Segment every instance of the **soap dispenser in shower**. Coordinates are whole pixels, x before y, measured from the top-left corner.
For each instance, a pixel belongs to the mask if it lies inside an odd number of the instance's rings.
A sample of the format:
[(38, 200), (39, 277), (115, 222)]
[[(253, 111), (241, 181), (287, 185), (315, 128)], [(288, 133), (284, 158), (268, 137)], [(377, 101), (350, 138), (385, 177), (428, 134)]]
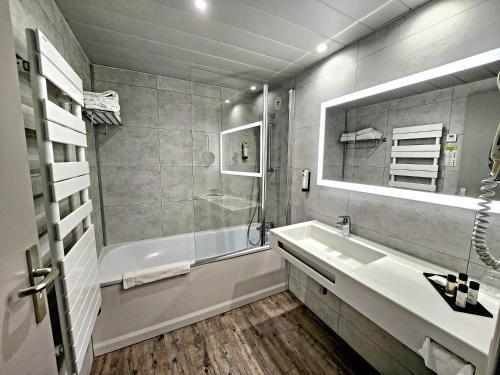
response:
[(241, 154), (242, 160), (247, 160), (248, 158), (248, 144), (247, 142), (243, 142), (241, 146)]

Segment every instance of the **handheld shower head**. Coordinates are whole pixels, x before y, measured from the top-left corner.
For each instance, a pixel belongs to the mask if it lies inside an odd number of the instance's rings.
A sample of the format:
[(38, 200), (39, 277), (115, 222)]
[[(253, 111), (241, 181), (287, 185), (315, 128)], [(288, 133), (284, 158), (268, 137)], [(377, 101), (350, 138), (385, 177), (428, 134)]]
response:
[[(489, 165), (491, 177), (495, 180), (499, 174), (500, 168), (500, 124), (499, 124), (494, 138), (492, 144), (490, 154)], [(497, 77), (497, 86), (500, 91), (500, 71)]]
[(493, 179), (497, 179), (500, 169), (500, 124), (499, 124), (494, 138), (492, 143), (489, 160), (489, 164), (490, 174)]

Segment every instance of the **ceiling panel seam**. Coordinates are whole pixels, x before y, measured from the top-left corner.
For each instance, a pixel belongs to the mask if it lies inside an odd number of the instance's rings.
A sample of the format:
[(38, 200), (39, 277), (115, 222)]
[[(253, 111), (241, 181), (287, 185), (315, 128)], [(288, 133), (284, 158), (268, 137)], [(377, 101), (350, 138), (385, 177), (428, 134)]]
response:
[[(152, 25), (162, 29), (173, 30), (176, 32), (192, 36), (201, 40), (209, 41), (215, 43), (225, 46), (243, 51), (256, 55), (260, 56), (288, 64), (293, 63), (292, 61), (288, 61), (277, 57), (271, 56), (258, 52), (251, 50), (238, 46), (230, 44), (217, 40), (205, 37), (174, 28), (162, 25), (141, 19), (139, 22)], [(115, 14), (121, 17), (132, 19), (132, 17), (116, 12), (112, 12), (98, 8), (93, 7), (85, 5), (84, 6), (95, 9), (97, 11), (108, 13)], [(69, 22), (76, 23), (88, 26), (87, 24), (77, 21), (73, 17), (68, 17), (67, 20)], [(297, 49), (299, 52), (305, 52), (301, 50)], [(115, 32), (114, 30), (109, 29), (105, 29)], [(98, 26), (91, 26), (94, 27), (100, 27)], [(296, 47), (290, 46), (292, 48)]]
[[(253, 32), (233, 26), (219, 21), (215, 21), (211, 20), (212, 23), (219, 24), (226, 26), (232, 29), (238, 30), (253, 36), (267, 40), (277, 44), (279, 44), (303, 53), (308, 51), (303, 49), (290, 45), (280, 41), (275, 40), (265, 36), (257, 34)], [(98, 7), (90, 6), (84, 3), (84, 6), (99, 10), (99, 11), (103, 11), (103, 9)], [(110, 13), (121, 15), (130, 18), (132, 18), (128, 16), (123, 14), (116, 11), (107, 11)], [(183, 10), (178, 8), (174, 8), (188, 14), (192, 18), (192, 13)], [(160, 26), (162, 25), (149, 21), (144, 21), (151, 24)], [(166, 5), (158, 2), (154, 0), (156, 3), (165, 7), (169, 7)], [(182, 31), (188, 33), (192, 35), (199, 36), (198, 34), (194, 34), (190, 32)], [(183, 31), (175, 28), (170, 28), (176, 30)], [(213, 39), (209, 38), (211, 40), (217, 40)]]
[[(70, 24), (79, 24), (84, 26), (101, 30), (105, 30), (111, 33), (118, 34), (152, 43), (170, 47), (193, 53), (210, 57), (217, 59), (239, 64), (253, 68), (256, 68), (268, 71), (271, 73), (278, 73), (280, 70), (275, 70), (260, 66), (250, 64), (235, 60), (224, 58), (219, 56), (197, 51), (158, 41), (144, 38), (133, 35), (120, 32), (95, 26), (91, 26), (75, 21), (69, 21)], [(296, 64), (283, 61), (284, 64), (294, 65), (299, 68), (303, 66)], [(90, 41), (99, 42), (96, 40), (82, 37), (82, 39)], [(170, 58), (185, 61), (189, 61), (191, 60), (179, 59), (172, 57), (168, 57)], [(114, 43), (107, 43), (118, 47), (122, 47)], [(138, 49), (132, 48), (127, 48), (134, 51)], [(137, 50), (143, 52), (145, 51)]]
[[(216, 74), (222, 74), (222, 73), (215, 71), (209, 69), (214, 67), (212, 67), (205, 65), (185, 60), (178, 59), (166, 56), (153, 54), (148, 52), (140, 51), (124, 47), (118, 46), (113, 46), (114, 48), (131, 51), (132, 52), (140, 52), (141, 54), (153, 56), (162, 59), (174, 60), (183, 63), (189, 63), (190, 67), (202, 67), (208, 72)], [(257, 78), (256, 76), (252, 76), (242, 73), (216, 68), (225, 73), (236, 74), (240, 76), (250, 78), (253, 80), (257, 79), (261, 80), (264, 78)], [(102, 45), (104, 47), (109, 46), (108, 44), (104, 44), (100, 42), (91, 40), (87, 40), (83, 38), (84, 39), (80, 39), (83, 43), (88, 42)], [(146, 65), (155, 66), (153, 65), (144, 63), (138, 60), (134, 60), (140, 63)], [(285, 75), (281, 74), (283, 77), (287, 77)], [(88, 54), (92, 54), (91, 50)], [(272, 75), (275, 76), (276, 74)]]

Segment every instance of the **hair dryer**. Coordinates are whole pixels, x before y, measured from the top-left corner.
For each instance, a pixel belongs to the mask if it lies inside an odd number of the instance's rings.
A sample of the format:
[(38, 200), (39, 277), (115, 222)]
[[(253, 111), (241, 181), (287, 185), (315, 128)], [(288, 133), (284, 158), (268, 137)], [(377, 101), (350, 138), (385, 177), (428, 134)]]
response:
[[(486, 265), (496, 270), (500, 269), (500, 260), (494, 258), (487, 244), (487, 237), (491, 205), (492, 199), (495, 195), (495, 189), (497, 185), (496, 179), (499, 174), (500, 168), (500, 125), (499, 123), (492, 145), (490, 153), (489, 161), (490, 177), (482, 181), (481, 194), (479, 197), (480, 201), (478, 204), (480, 207), (477, 212), (472, 235), (472, 244), (481, 261)], [(497, 85), (500, 91), (500, 72), (497, 78)]]

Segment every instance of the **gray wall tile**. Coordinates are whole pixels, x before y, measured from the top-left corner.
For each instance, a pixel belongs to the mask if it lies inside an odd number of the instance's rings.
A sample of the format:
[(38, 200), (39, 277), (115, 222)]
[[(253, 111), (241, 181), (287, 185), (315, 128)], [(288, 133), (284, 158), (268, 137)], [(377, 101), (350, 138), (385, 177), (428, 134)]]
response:
[(423, 360), (419, 355), (408, 348), (388, 333), (368, 319), (356, 310), (342, 300), (340, 313), (342, 318), (373, 341), (386, 352), (391, 354), (396, 360), (414, 374), (432, 374), (433, 372), (425, 367)]
[(318, 149), (319, 129), (319, 125), (315, 125), (315, 126), (296, 128), (294, 132), (294, 142), (292, 160), (292, 166), (295, 168), (317, 168)]
[(103, 166), (101, 169), (101, 179), (104, 206), (128, 205), (142, 203), (152, 203), (159, 202), (161, 190), (160, 185), (160, 167), (144, 166), (136, 166), (132, 167), (126, 166)]
[(95, 91), (100, 91), (113, 90), (117, 92), (119, 96), (120, 106), (120, 112), (123, 125), (127, 126), (146, 127), (158, 127), (158, 117), (157, 94), (156, 89), (148, 88), (117, 83), (113, 83), (101, 81), (95, 81)]
[(398, 362), (394, 358), (366, 336), (354, 326), (343, 318), (341, 317), (339, 321), (339, 328), (338, 333), (341, 338), (355, 350), (377, 370), (382, 374), (390, 374), (394, 375), (405, 374), (411, 374), (411, 372)]
[(405, 241), (463, 259), (468, 260), (470, 242), (470, 232), (474, 218), (474, 214), (471, 210), (387, 197), (375, 197), (370, 194), (350, 192), (348, 211), (354, 224), (392, 237), (405, 239)]
[(193, 144), (192, 135), (191, 131), (167, 130), (160, 129), (159, 133), (160, 137), (160, 162), (162, 166), (192, 166), (193, 162), (192, 158), (193, 154), (192, 148)]
[(115, 83), (152, 88), (156, 88), (157, 84), (156, 80), (156, 76), (146, 73), (128, 70), (106, 66), (94, 64), (93, 66), (94, 72), (94, 79), (98, 81), (114, 82)]
[(192, 199), (187, 201), (171, 202), (162, 203), (163, 231), (163, 236), (175, 235), (179, 234), (192, 232), (194, 227), (194, 211)]
[(162, 217), (161, 204), (156, 203), (154, 204), (144, 204), (108, 207), (104, 210), (106, 225), (107, 240), (109, 245), (110, 244), (153, 238), (157, 238), (162, 236)]
[(129, 127), (115, 127), (109, 127), (106, 135), (98, 134), (100, 161), (100, 166), (155, 166), (159, 165), (159, 151), (158, 130), (153, 128)]
[(220, 204), (215, 203), (202, 199), (194, 199), (194, 219), (195, 231), (202, 231), (221, 228), (222, 224), (221, 217), (221, 208)]
[(194, 95), (214, 98), (219, 99), (221, 98), (221, 88), (217, 86), (199, 83), (195, 82), (191, 82), (191, 94)]
[(190, 81), (182, 80), (174, 78), (161, 76), (157, 76), (157, 88), (160, 90), (164, 90), (177, 92), (186, 94), (190, 94)]
[(192, 95), (192, 127), (193, 131), (221, 132), (221, 107), (220, 100), (218, 99)]
[(162, 128), (186, 130), (191, 130), (191, 97), (187, 94), (158, 90), (158, 106), (159, 126)]
[(316, 315), (325, 323), (335, 332), (338, 332), (339, 328), (339, 313), (333, 310), (326, 304), (320, 299), (310, 292), (309, 289), (300, 284), (299, 282), (292, 278), (289, 278), (289, 288), (292, 293), (302, 302)]
[(202, 167), (217, 166), (220, 164), (220, 138), (219, 133), (215, 133), (201, 132), (193, 131), (192, 135), (193, 139), (193, 165)]
[(193, 200), (193, 167), (161, 167), (161, 185), (162, 189), (161, 194), (161, 201), (166, 202), (188, 200)]
[(221, 177), (220, 172), (218, 167), (193, 167), (194, 189), (194, 197), (202, 197), (208, 194), (212, 191), (216, 193), (221, 193)]

